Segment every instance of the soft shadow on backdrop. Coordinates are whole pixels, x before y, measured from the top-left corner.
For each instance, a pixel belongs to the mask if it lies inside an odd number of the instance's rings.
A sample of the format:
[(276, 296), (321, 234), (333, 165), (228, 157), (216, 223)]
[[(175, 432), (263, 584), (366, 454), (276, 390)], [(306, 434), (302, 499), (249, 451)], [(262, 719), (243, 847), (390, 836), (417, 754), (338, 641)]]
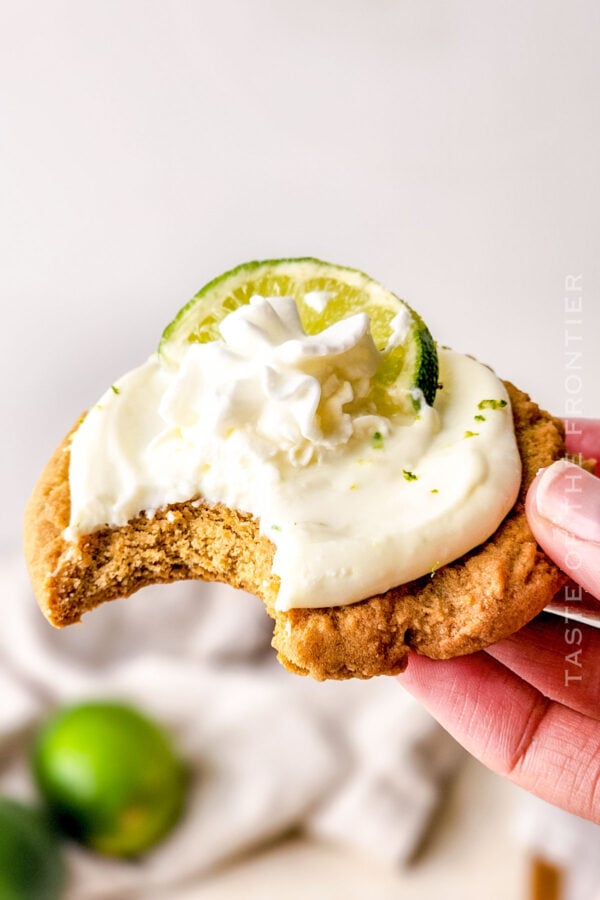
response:
[(569, 273), (583, 273), (586, 345), (585, 411), (593, 413), (600, 366), (593, 339), (600, 331), (598, 235), (600, 208), (597, 36), (600, 12), (593, 2), (490, 3), (309, 0), (304, 3), (230, 0), (219, 3), (128, 0), (121, 4), (25, 1), (3, 7), (0, 34), (0, 78), (3, 114), (0, 179), (3, 328), (3, 415), (10, 426), (0, 448), (3, 477), (3, 543), (15, 543), (24, 496), (53, 444), (116, 375), (147, 357), (172, 314), (209, 278), (248, 258), (310, 254), (363, 268), (419, 308), (439, 341), (478, 355), (560, 414), (564, 405), (564, 279)]

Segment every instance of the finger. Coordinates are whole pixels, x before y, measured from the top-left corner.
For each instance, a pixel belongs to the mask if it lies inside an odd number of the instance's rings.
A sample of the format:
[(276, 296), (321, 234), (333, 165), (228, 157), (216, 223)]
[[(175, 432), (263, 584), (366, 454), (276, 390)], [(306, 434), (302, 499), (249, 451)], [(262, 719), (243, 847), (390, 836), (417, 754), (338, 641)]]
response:
[(549, 556), (578, 583), (596, 598), (600, 600), (600, 480), (577, 466), (566, 461), (558, 461), (537, 475), (529, 490), (527, 498), (527, 518), (535, 537)]
[(486, 652), (525, 681), (534, 686), (541, 694), (593, 719), (600, 720), (600, 631), (575, 622), (548, 615), (542, 615), (513, 635), (487, 648)]
[(550, 700), (484, 652), (445, 661), (431, 660), (413, 653), (406, 672), (398, 679), (464, 747), (488, 767), (541, 797), (579, 815), (600, 823), (600, 756), (598, 752), (600, 729), (598, 722)]
[(565, 419), (566, 445), (569, 453), (577, 454), (581, 453), (583, 458), (596, 460), (596, 474), (600, 474), (600, 419), (569, 418)]

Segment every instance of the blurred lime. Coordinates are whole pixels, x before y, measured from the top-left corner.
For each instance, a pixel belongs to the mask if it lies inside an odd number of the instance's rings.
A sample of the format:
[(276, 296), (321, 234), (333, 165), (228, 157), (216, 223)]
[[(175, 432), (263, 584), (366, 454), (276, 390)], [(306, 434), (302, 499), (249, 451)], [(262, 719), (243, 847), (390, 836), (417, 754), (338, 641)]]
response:
[(0, 900), (59, 900), (65, 880), (65, 871), (58, 842), (43, 814), (38, 810), (4, 797), (0, 797)]
[(357, 313), (366, 313), (369, 317), (372, 337), (382, 356), (382, 362), (374, 378), (372, 398), (380, 414), (391, 415), (407, 403), (412, 410), (414, 405), (410, 397), (412, 392), (421, 392), (428, 404), (433, 404), (437, 388), (438, 360), (434, 341), (423, 320), (410, 306), (362, 271), (307, 257), (249, 262), (238, 266), (208, 283), (183, 307), (164, 331), (159, 348), (162, 358), (177, 363), (190, 343), (206, 343), (220, 338), (219, 325), (225, 316), (249, 302), (254, 295), (269, 297), (291, 297), (295, 300), (304, 330), (309, 334), (316, 334), (336, 322)]
[(133, 856), (143, 853), (159, 841), (174, 825), (182, 812), (185, 790), (185, 770), (164, 730), (140, 712), (124, 704), (112, 702), (88, 702), (60, 710), (48, 721), (38, 737), (33, 751), (33, 770), (40, 789), (60, 827), (74, 838), (101, 853), (118, 856)]

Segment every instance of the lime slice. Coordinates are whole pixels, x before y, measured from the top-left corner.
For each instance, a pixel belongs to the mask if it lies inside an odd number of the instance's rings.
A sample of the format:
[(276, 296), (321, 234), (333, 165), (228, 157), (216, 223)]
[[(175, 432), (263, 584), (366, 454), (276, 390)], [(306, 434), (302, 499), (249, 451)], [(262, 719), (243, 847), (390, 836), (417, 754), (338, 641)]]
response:
[(220, 339), (219, 325), (223, 318), (258, 295), (265, 297), (292, 297), (296, 302), (303, 327), (307, 334), (316, 334), (336, 322), (359, 312), (365, 313), (370, 317), (372, 338), (384, 357), (373, 379), (372, 396), (380, 414), (390, 415), (407, 405), (418, 409), (419, 390), (430, 406), (435, 398), (438, 375), (437, 353), (430, 332), (420, 316), (403, 301), (361, 271), (328, 263), (314, 258), (296, 258), (248, 262), (232, 269), (205, 285), (179, 312), (163, 333), (158, 352), (169, 362), (178, 363), (191, 342), (204, 343)]
[(87, 702), (58, 710), (43, 727), (36, 741), (32, 760), (34, 776), (47, 804), (60, 829), (100, 853), (123, 857), (136, 856), (146, 851), (164, 837), (176, 823), (183, 809), (186, 780), (185, 770), (163, 728), (132, 707), (117, 702)]

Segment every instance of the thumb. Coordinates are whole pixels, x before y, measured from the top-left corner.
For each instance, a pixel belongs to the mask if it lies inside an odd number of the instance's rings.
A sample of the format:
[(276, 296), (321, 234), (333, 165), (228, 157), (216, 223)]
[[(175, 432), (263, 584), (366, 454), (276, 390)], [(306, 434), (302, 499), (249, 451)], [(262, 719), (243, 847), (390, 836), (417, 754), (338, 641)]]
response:
[(527, 499), (527, 513), (529, 524), (538, 542), (554, 562), (594, 597), (600, 600), (600, 479), (564, 459), (539, 472), (530, 488)]

